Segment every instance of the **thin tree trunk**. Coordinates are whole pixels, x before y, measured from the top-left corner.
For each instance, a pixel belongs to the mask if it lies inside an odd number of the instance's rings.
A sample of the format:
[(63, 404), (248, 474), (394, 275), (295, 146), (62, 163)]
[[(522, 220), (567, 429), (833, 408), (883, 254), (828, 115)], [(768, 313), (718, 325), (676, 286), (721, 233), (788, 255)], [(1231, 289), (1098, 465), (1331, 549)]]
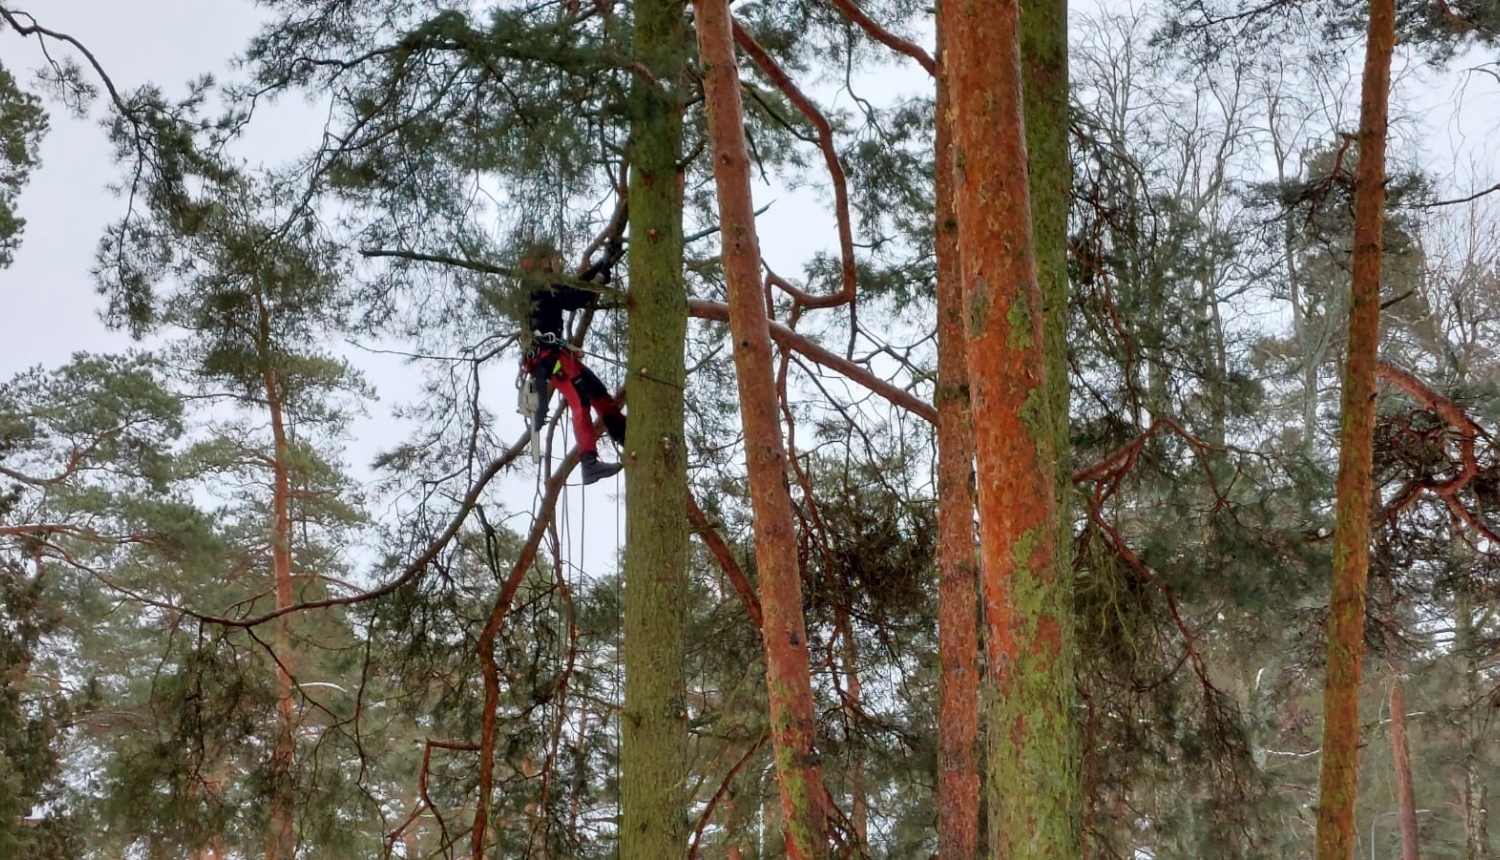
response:
[(1481, 784), (1479, 788), (1476, 806), (1478, 817), (1475, 832), (1476, 857), (1485, 860), (1490, 856), (1489, 847), (1490, 842), (1488, 822), (1488, 797), (1489, 789), (1487, 784)]
[(1325, 715), (1315, 860), (1351, 860), (1355, 846), (1354, 809), (1358, 778), (1359, 696), (1369, 560), (1369, 514), (1372, 490), (1372, 451), (1375, 409), (1383, 219), (1385, 196), (1385, 155), (1391, 58), (1394, 44), (1394, 0), (1371, 0), (1359, 137), (1359, 160), (1356, 181), (1352, 288), (1343, 395), (1329, 619), (1329, 638), (1324, 699)]
[(1419, 848), (1416, 813), (1409, 746), (1406, 729), (1406, 716), (1403, 687), (1400, 667), (1392, 660), (1389, 699), (1391, 719), (1391, 734), (1395, 783), (1397, 792), (1402, 850), (1402, 860), (1419, 860)]
[(1058, 546), (1057, 457), (1060, 448), (1045, 338), (1047, 303), (1039, 285), (1034, 255), (1022, 94), (1018, 7), (1015, 0), (994, 3), (960, 0), (943, 8), (945, 38), (953, 38), (944, 53), (954, 125), (956, 205), (977, 460), (979, 524), (987, 657), (986, 690), (989, 747), (986, 774), (990, 851), (1001, 858), (1067, 858), (1081, 855), (1077, 751), (1071, 706), (1074, 688), (1072, 631), (1068, 573)]
[[(862, 735), (855, 734), (848, 739), (850, 798), (849, 820), (856, 840), (855, 849), (868, 852), (868, 819), (869, 807), (866, 789), (865, 750)], [(839, 655), (845, 678), (845, 691), (851, 709), (857, 714), (862, 710), (862, 687), (858, 671), (858, 649), (854, 639), (851, 618), (841, 607), (838, 611), (838, 627), (843, 646)], [(846, 581), (845, 587), (852, 585)]]
[[(1464, 842), (1464, 860), (1486, 860), (1488, 856), (1488, 841), (1485, 824), (1486, 788), (1478, 772), (1478, 756), (1481, 739), (1475, 731), (1473, 715), (1460, 722), (1461, 739), (1464, 749), (1462, 799)], [(1466, 587), (1456, 594), (1454, 653), (1463, 663), (1462, 701), (1468, 704), (1479, 700), (1479, 668), (1475, 657), (1476, 631), (1472, 594)], [(1466, 547), (1456, 535), (1449, 543), (1452, 548), (1466, 564)]]
[(787, 465), (777, 414), (778, 406), (754, 212), (728, 0), (694, 0), (695, 17), (721, 228), (722, 252), (751, 495), (764, 624), (770, 718), (786, 837), (786, 856), (796, 859), (828, 857), (827, 824), (821, 768), (814, 746), (816, 728), (791, 498), (784, 482)]
[[(955, 211), (951, 112), (946, 66), (940, 66), (937, 78), (936, 136), (936, 224), (938, 375), (936, 398), (938, 459), (939, 551), (939, 650), (940, 656), (938, 742), (938, 855), (943, 858), (970, 858), (978, 855), (980, 778), (977, 759), (979, 702), (978, 617), (978, 569), (975, 541), (974, 445), (969, 398), (969, 384), (958, 250), (958, 228)], [(937, 26), (938, 56), (944, 58), (946, 15), (939, 15)]]
[[(274, 649), (279, 662), (276, 667), (276, 724), (271, 763), (272, 785), (269, 807), (269, 823), (266, 860), (293, 860), (295, 850), (292, 773), (294, 750), (295, 705), (291, 679), (284, 665), (290, 658), (290, 623), (291, 613), (278, 617)], [(275, 608), (281, 610), (293, 605), (290, 540), (291, 536), (289, 505), (291, 491), (289, 478), (288, 447), (281, 394), (275, 376), (269, 370), (263, 375), (273, 437), (273, 510), (272, 561), (275, 584)]]
[(639, 371), (629, 379), (630, 419), (625, 460), (627, 465), (624, 628), (625, 698), (622, 716), (620, 856), (625, 860), (656, 860), (683, 855), (687, 839), (687, 742), (684, 614), (689, 588), (687, 573), (688, 530), (684, 501), (688, 493), (683, 425), (687, 304), (682, 272), (681, 80), (689, 41), (681, 4), (670, 0), (643, 0), (635, 6), (634, 55), (652, 71), (656, 81), (635, 77), (633, 99), (637, 109), (628, 155), (631, 166), (629, 212), (631, 234), (628, 366)]
[[(477, 802), (470, 834), (472, 860), (486, 860), (487, 843), (493, 832), (490, 814), (494, 791), (495, 752), (498, 740), (498, 713), (501, 688), (499, 666), (495, 653), (499, 632), (522, 582), (534, 563), (543, 537), (554, 519), (559, 498), (566, 479), (578, 462), (576, 447), (548, 480), (537, 514), (529, 534), (512, 564), (511, 570), (492, 604), (488, 619), (477, 640), (476, 647), (483, 687), (483, 698), (478, 756)], [(528, 779), (534, 774), (528, 761), (523, 763), (522, 769)]]

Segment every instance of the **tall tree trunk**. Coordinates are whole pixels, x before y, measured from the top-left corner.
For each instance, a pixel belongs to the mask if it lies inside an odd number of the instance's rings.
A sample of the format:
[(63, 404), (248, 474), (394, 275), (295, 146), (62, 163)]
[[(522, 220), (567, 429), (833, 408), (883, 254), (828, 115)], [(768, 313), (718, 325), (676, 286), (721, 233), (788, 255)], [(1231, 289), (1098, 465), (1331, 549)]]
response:
[(1351, 860), (1354, 848), (1354, 808), (1358, 778), (1359, 696), (1369, 560), (1369, 514), (1372, 490), (1372, 460), (1385, 192), (1385, 155), (1391, 58), (1394, 44), (1394, 0), (1371, 0), (1359, 130), (1359, 160), (1356, 179), (1352, 288), (1343, 393), (1329, 619), (1329, 637), (1324, 698), (1324, 730), (1315, 860)]
[(771, 725), (786, 838), (786, 856), (799, 859), (828, 857), (827, 818), (821, 768), (814, 746), (816, 728), (792, 506), (785, 480), (787, 463), (777, 415), (778, 404), (758, 244), (728, 0), (694, 0), (695, 19), (720, 219), (722, 252), (752, 505), (763, 615)]
[[(1023, 110), (1027, 147), (1034, 258), (1044, 311), (1043, 337), (1047, 371), (1045, 388), (1053, 423), (1059, 533), (1059, 568), (1071, 572), (1067, 547), (1071, 546), (1071, 498), (1073, 489), (1069, 439), (1069, 393), (1067, 333), (1069, 315), (1068, 244), (1067, 223), (1071, 197), (1072, 167), (1069, 152), (1068, 0), (1021, 0), (1020, 35), (1023, 81)], [(1071, 581), (1066, 582), (1065, 605), (1071, 606)], [(1071, 642), (1071, 621), (1067, 626)]]
[[(1461, 800), (1464, 835), (1464, 860), (1485, 860), (1489, 857), (1486, 821), (1487, 789), (1477, 771), (1479, 746), (1483, 741), (1483, 733), (1475, 731), (1475, 718), (1471, 715), (1460, 723), (1461, 739), (1464, 749), (1463, 765), (1464, 775)], [(1479, 700), (1479, 667), (1476, 658), (1476, 629), (1472, 593), (1465, 587), (1457, 592), (1455, 603), (1455, 631), (1453, 651), (1463, 666), (1462, 702), (1471, 703)], [(1456, 535), (1449, 543), (1463, 564), (1468, 564), (1466, 546)]]
[[(292, 770), (294, 755), (295, 707), (292, 682), (285, 665), (291, 660), (290, 625), (292, 615), (288, 613), (278, 618), (273, 650), (279, 662), (276, 666), (276, 721), (271, 762), (271, 789), (266, 856), (267, 860), (293, 860), (295, 853)], [(263, 382), (273, 439), (272, 468), (272, 526), (271, 545), (276, 609), (285, 609), (294, 603), (291, 564), (291, 529), (289, 505), (291, 494), (288, 441), (283, 409), (284, 402), (279, 381), (271, 369), (263, 370)], [(262, 302), (260, 308), (262, 338), (269, 338), (269, 314)]]
[(1045, 606), (1034, 621), (1045, 617), (1057, 625), (1056, 663), (1050, 675), (1029, 680), (1055, 724), (1041, 742), (1048, 755), (1055, 755), (1057, 845), (1067, 846), (1071, 856), (1081, 856), (1083, 797), (1080, 723), (1071, 711), (1075, 688), (1074, 659), (1075, 653), (1072, 517), (1073, 486), (1070, 447), (1068, 354), (1067, 335), (1069, 317), (1068, 220), (1073, 180), (1069, 146), (1068, 0), (1020, 0), (1023, 112), (1029, 170), (1029, 191), (1034, 257), (1043, 308), (1043, 341), (1046, 370), (1043, 388), (1050, 413), (1051, 452), (1056, 499), (1053, 580), (1043, 580), (1039, 597)]
[(1039, 285), (1034, 256), (1026, 136), (1022, 115), (1022, 75), (1017, 2), (961, 0), (943, 7), (949, 91), (954, 126), (956, 205), (977, 460), (979, 525), (986, 639), (986, 706), (989, 746), (986, 770), (990, 851), (1004, 858), (1058, 858), (1080, 856), (1077, 745), (1072, 723), (1073, 653), (1069, 574), (1058, 546), (1057, 457), (1061, 449), (1046, 344), (1047, 303)]
[(947, 15), (938, 15), (937, 47), (940, 64), (937, 78), (935, 203), (936, 221), (938, 376), (936, 396), (938, 460), (939, 550), (939, 648), (940, 656), (938, 741), (938, 855), (943, 858), (968, 858), (978, 856), (980, 779), (977, 759), (979, 702), (978, 619), (977, 605), (978, 573), (974, 531), (975, 497), (973, 470), (974, 445), (969, 398), (969, 385), (954, 193), (952, 129), (945, 54)]
[(684, 613), (688, 595), (686, 498), (687, 486), (683, 394), (687, 309), (683, 270), (681, 145), (682, 78), (689, 41), (682, 5), (671, 0), (643, 0), (635, 6), (635, 56), (653, 72), (655, 82), (636, 76), (633, 95), (636, 110), (628, 156), (630, 163), (629, 219), (631, 232), (628, 365), (639, 372), (629, 378), (630, 406), (627, 453), (624, 637), (625, 682), (621, 756), (622, 860), (655, 860), (684, 854), (687, 835), (687, 745)]
[(1392, 660), (1389, 700), (1395, 787), (1397, 792), (1402, 851), (1402, 860), (1419, 860), (1419, 848), (1417, 828), (1417, 816), (1412, 777), (1410, 753), (1406, 729), (1406, 714), (1400, 666)]

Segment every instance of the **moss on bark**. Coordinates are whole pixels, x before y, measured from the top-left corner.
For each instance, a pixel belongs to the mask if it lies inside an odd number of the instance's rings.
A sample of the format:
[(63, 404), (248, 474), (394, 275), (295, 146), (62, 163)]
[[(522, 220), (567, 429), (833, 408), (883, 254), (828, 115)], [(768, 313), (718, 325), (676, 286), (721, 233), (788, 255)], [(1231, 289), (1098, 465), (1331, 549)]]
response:
[(628, 349), (630, 408), (626, 453), (625, 640), (625, 695), (622, 728), (620, 856), (625, 860), (648, 860), (685, 854), (687, 834), (687, 738), (684, 662), (685, 608), (688, 596), (686, 499), (687, 495), (683, 392), (687, 307), (683, 276), (682, 187), (680, 169), (682, 138), (682, 86), (688, 37), (682, 5), (671, 0), (643, 0), (635, 6), (634, 49), (638, 60), (653, 72), (655, 82), (635, 78), (630, 149), (630, 235)]

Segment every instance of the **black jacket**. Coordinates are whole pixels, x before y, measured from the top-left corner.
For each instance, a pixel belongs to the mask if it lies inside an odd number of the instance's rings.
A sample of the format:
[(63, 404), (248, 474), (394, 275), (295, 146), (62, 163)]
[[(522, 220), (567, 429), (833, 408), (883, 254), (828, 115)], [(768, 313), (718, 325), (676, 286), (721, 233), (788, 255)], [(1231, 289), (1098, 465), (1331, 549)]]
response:
[[(561, 283), (532, 289), (527, 323), (531, 331), (549, 334), (561, 339), (563, 335), (563, 318), (565, 312), (581, 310), (590, 307), (597, 301), (598, 292)], [(610, 270), (618, 255), (613, 247), (604, 257), (594, 263), (580, 276), (579, 280), (607, 284), (609, 280)]]

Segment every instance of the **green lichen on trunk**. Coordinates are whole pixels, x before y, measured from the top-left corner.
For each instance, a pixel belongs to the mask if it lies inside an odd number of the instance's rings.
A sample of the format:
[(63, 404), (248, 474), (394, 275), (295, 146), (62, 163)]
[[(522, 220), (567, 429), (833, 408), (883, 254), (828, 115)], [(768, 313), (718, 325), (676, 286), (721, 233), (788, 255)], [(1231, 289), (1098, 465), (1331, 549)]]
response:
[(687, 739), (684, 663), (688, 533), (684, 503), (687, 494), (683, 391), (687, 308), (683, 274), (682, 194), (679, 167), (682, 143), (682, 78), (689, 41), (681, 4), (666, 0), (644, 0), (635, 7), (635, 54), (656, 77), (656, 83), (636, 77), (632, 97), (632, 136), (628, 154), (631, 169), (628, 362), (629, 424), (626, 452), (625, 641), (625, 699), (622, 723), (620, 856), (626, 860), (653, 860), (685, 853), (688, 824), (686, 815)]
[(1015, 295), (1007, 314), (1007, 322), (1009, 326), (1008, 345), (1010, 349), (1023, 351), (1033, 347), (1032, 334), (1033, 317), (1028, 294), (1023, 291)]
[(970, 292), (968, 299), (968, 332), (972, 337), (974, 333), (983, 331), (987, 329), (990, 306), (990, 296), (983, 278), (977, 278), (975, 289)]
[(1067, 335), (1069, 300), (1068, 255), (1068, 218), (1072, 184), (1072, 165), (1069, 156), (1068, 0), (1021, 0), (1019, 35), (1033, 233), (1033, 250), (1042, 305), (1042, 337), (1047, 377), (1039, 391), (1045, 401), (1044, 418), (1050, 426), (1037, 428), (1038, 435), (1047, 437), (1056, 495), (1051, 580), (1039, 583), (1035, 617), (1054, 629), (1038, 631), (1044, 639), (1056, 635), (1053, 662), (1039, 678), (1042, 711), (1053, 721), (1038, 733), (1050, 739), (1052, 764), (1056, 783), (1054, 810), (1056, 856), (1081, 857), (1083, 800), (1081, 739), (1074, 706), (1076, 641), (1073, 608), (1074, 602), (1072, 521), (1073, 493), (1069, 416), (1069, 387)]
[[(1073, 710), (1074, 656), (1070, 566), (1060, 505), (1066, 468), (1058, 462), (1066, 444), (1066, 388), (1059, 327), (1067, 295), (1059, 258), (1067, 207), (1066, 127), (1051, 127), (1030, 157), (1023, 108), (1041, 124), (1066, 122), (1065, 21), (1060, 7), (1029, 7), (1022, 17), (1016, 2), (982, 3), (970, 0), (956, 4), (954, 49), (945, 51), (956, 119), (958, 221), (966, 304), (988, 309), (984, 325), (971, 313), (968, 352), (975, 425), (988, 670), (984, 696), (989, 739), (986, 795), (991, 853), (1006, 858), (1076, 857), (1081, 854), (1079, 748)], [(1061, 89), (1035, 86), (1037, 78), (1063, 82)], [(1023, 67), (1021, 21), (1029, 28)], [(1045, 290), (1038, 258), (1047, 260)], [(1036, 182), (1037, 207), (1034, 211), (1030, 183)]]

